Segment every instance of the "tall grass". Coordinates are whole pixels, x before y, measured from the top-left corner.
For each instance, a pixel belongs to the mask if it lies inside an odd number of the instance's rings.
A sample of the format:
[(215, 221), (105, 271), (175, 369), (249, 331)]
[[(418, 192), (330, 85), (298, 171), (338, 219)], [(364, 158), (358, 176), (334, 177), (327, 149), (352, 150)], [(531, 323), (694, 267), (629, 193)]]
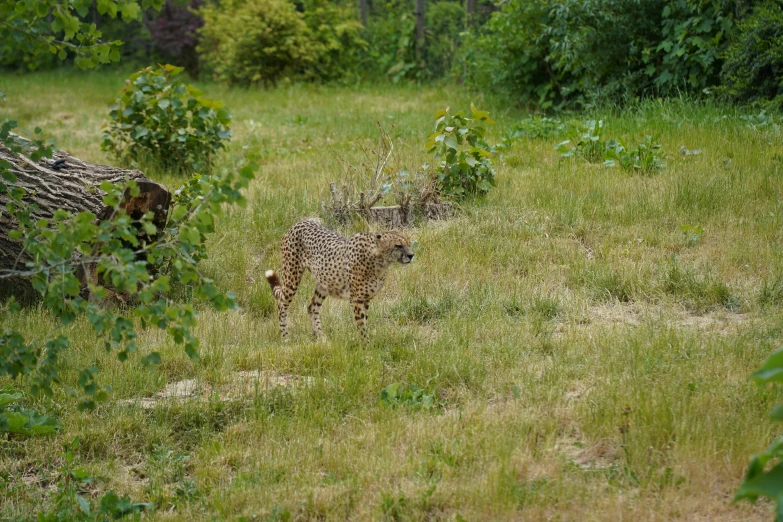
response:
[[(33, 521), (37, 510), (50, 509), (61, 443), (80, 437), (76, 458), (96, 479), (87, 494), (97, 496), (109, 490), (157, 505), (150, 519), (371, 520), (618, 520), (769, 519), (769, 508), (730, 504), (749, 456), (776, 435), (765, 414), (780, 394), (751, 386), (746, 377), (780, 341), (783, 307), (781, 242), (783, 179), (776, 153), (783, 144), (779, 130), (735, 109), (684, 101), (648, 102), (626, 110), (596, 110), (575, 118), (604, 118), (607, 134), (633, 141), (654, 134), (668, 155), (666, 169), (647, 177), (561, 159), (552, 147), (563, 137), (519, 141), (496, 159), (498, 185), (485, 200), (465, 202), (454, 220), (426, 223), (407, 232), (420, 244), (414, 263), (392, 269), (384, 290), (370, 305), (370, 344), (360, 344), (348, 304), (328, 299), (321, 314), (328, 342), (312, 343), (306, 305), (313, 284), (308, 276), (291, 309), (292, 342), (282, 343), (264, 269), (280, 267), (279, 238), (297, 219), (318, 215), (330, 181), (344, 181), (343, 159), (357, 166), (366, 160), (361, 148), (376, 143), (378, 121), (395, 140), (396, 164), (412, 169), (429, 160), (422, 146), (433, 125), (431, 115), (440, 107), (467, 108), (472, 101), (499, 117), (487, 140), (491, 143), (525, 115), (454, 87), (337, 88), (292, 86), (273, 90), (231, 90), (208, 84), (200, 87), (234, 111), (233, 155), (248, 149), (261, 159), (261, 172), (247, 191), (248, 207), (228, 209), (210, 240), (202, 271), (238, 295), (240, 310), (222, 314), (200, 310), (201, 359), (195, 363), (157, 332), (145, 332), (139, 346), (163, 353), (161, 365), (151, 369), (107, 355), (83, 320), (64, 328), (36, 307), (3, 321), (32, 335), (67, 332), (74, 344), (64, 363), (64, 386), (55, 398), (32, 401), (31, 405), (59, 416), (63, 428), (55, 438), (7, 439), (0, 447), (0, 518)], [(113, 73), (44, 73), (4, 79), (3, 88), (9, 100), (0, 113), (18, 119), (24, 128), (44, 127), (64, 149), (91, 161), (108, 161), (98, 146), (107, 106), (124, 79)], [(66, 391), (76, 383), (77, 370), (93, 362), (115, 393), (94, 413), (80, 413)], [(225, 394), (236, 372), (256, 370), (308, 380), (281, 388), (254, 387), (238, 395)], [(434, 394), (433, 407), (391, 406), (380, 398), (381, 389), (396, 382)], [(183, 379), (194, 379), (203, 397), (142, 408), (139, 401)], [(703, 227), (699, 240), (685, 238), (680, 225)], [(687, 156), (677, 153), (682, 145), (703, 153)], [(172, 187), (178, 180), (159, 172), (159, 178)]]

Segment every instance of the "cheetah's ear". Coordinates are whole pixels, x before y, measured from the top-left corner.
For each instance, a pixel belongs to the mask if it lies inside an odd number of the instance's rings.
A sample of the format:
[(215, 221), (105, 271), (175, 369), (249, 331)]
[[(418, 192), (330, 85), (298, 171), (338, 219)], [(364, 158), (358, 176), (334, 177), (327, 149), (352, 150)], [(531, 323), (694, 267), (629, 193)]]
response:
[(376, 234), (376, 239), (380, 240), (382, 236), (380, 235), (382, 234)]

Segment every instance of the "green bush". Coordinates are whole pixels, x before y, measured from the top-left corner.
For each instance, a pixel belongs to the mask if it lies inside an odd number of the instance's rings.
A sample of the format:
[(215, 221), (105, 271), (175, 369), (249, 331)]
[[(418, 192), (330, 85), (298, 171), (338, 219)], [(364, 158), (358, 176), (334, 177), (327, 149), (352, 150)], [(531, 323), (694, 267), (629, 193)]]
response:
[(239, 85), (262, 84), (266, 86), (273, 85), (282, 79), (327, 80), (339, 79), (356, 70), (360, 54), (367, 44), (359, 35), (361, 27), (353, 10), (321, 0), (313, 0), (303, 5), (304, 14), (299, 12), (290, 0), (229, 0), (218, 5), (208, 3), (200, 11), (204, 19), (204, 25), (199, 31), (201, 41), (198, 48), (205, 66), (212, 71), (216, 79)]
[(445, 194), (460, 198), (470, 195), (481, 195), (487, 193), (495, 183), (494, 177), (495, 171), (489, 158), (490, 148), (484, 140), (485, 130), (483, 124), (491, 124), (495, 122), (489, 118), (489, 112), (477, 110), (471, 103), (472, 118), (460, 112), (450, 115), (448, 107), (435, 113), (436, 125), (435, 131), (428, 139), (427, 147), (438, 161), (435, 167), (438, 189)]
[(721, 73), (722, 85), (720, 89), (723, 95), (736, 101), (749, 102), (760, 100), (780, 99), (783, 94), (783, 9), (778, 1), (768, 1), (756, 7), (748, 18), (739, 24), (738, 32), (726, 53), (725, 60)]
[[(461, 75), (464, 43), (468, 22), (465, 11), (465, 3), (461, 0), (435, 0), (425, 3), (425, 41), (420, 57), (416, 53), (416, 30), (415, 3), (411, 0), (384, 0), (379, 3), (373, 2), (365, 28), (362, 34), (369, 44), (362, 57), (360, 76), (369, 79), (388, 77), (394, 83), (403, 79), (422, 80)], [(497, 8), (493, 0), (476, 0), (470, 22), (472, 26), (479, 27), (485, 23), (491, 12)]]
[(465, 57), (467, 72), (466, 82), (477, 88), (498, 92), (523, 103), (535, 103), (543, 107), (551, 106), (552, 100), (555, 96), (552, 71), (548, 70), (545, 61), (548, 51), (544, 43), (538, 44), (548, 19), (548, 9), (543, 1), (535, 0), (531, 1), (511, 0), (499, 12), (495, 13), (480, 33), (469, 35), (465, 45)]
[(305, 76), (311, 79), (326, 80), (336, 80), (355, 75), (359, 70), (359, 63), (362, 55), (366, 53), (368, 43), (359, 35), (363, 27), (356, 17), (356, 9), (333, 4), (327, 0), (309, 0), (304, 7), (304, 20), (308, 29), (308, 34), (312, 40), (316, 60), (303, 71)]
[(703, 0), (696, 2), (689, 0), (666, 1), (662, 8), (662, 31), (656, 47), (645, 49), (645, 75), (652, 77), (655, 89), (660, 94), (671, 95), (681, 91), (701, 93), (704, 88), (717, 85), (722, 63), (719, 56), (725, 51), (729, 36), (737, 29), (734, 20), (734, 12), (737, 2), (726, 0)]
[(409, 5), (395, 0), (389, 0), (383, 4), (379, 5), (368, 21), (364, 34), (368, 42), (368, 47), (361, 63), (364, 77), (375, 78), (381, 78), (388, 77), (392, 82), (396, 83), (404, 78), (417, 78), (422, 70), (417, 66), (415, 54), (415, 19)]
[(733, 3), (723, 0), (713, 0), (700, 2), (655, 0), (509, 0), (490, 20), (480, 32), (469, 37), (465, 52), (469, 83), (502, 93), (524, 104), (535, 104), (545, 109), (567, 106), (584, 106), (602, 102), (646, 95), (668, 95), (680, 92), (698, 92), (717, 83), (721, 64), (719, 57), (725, 45), (726, 37), (733, 29)]
[(148, 67), (132, 75), (111, 107), (110, 120), (103, 136), (102, 149), (114, 154), (118, 159), (134, 161), (153, 161), (165, 169), (180, 172), (208, 171), (217, 152), (223, 148), (231, 133), (228, 127), (231, 121), (230, 112), (219, 102), (203, 97), (199, 90), (174, 78), (182, 72), (182, 68), (166, 65), (156, 68)]
[(228, 0), (219, 5), (208, 3), (200, 10), (205, 25), (199, 30), (201, 39), (198, 49), (207, 68), (212, 70), (216, 79), (233, 84), (245, 85), (262, 83), (266, 86), (274, 84), (284, 76), (294, 75), (312, 64), (316, 59), (314, 45), (307, 33), (307, 26), (302, 16), (288, 0)]

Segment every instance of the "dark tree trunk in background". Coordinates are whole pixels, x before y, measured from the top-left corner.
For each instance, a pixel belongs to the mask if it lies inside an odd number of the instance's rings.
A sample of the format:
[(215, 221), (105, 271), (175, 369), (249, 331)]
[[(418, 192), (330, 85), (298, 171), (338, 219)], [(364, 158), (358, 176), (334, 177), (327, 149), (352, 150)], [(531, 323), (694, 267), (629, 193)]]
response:
[(364, 26), (368, 25), (367, 24), (368, 12), (369, 5), (368, 7), (368, 0), (359, 0), (359, 9), (361, 21)]
[[(138, 184), (140, 191), (139, 196), (131, 197), (127, 189), (122, 206), (132, 218), (137, 219), (150, 211), (155, 213), (154, 222), (160, 231), (165, 227), (171, 196), (165, 187), (147, 178), (139, 171), (94, 164), (74, 158), (62, 151), (56, 152), (52, 159), (44, 159), (36, 164), (26, 156), (13, 153), (0, 144), (0, 161), (5, 160), (10, 164), (10, 169), (17, 177), (16, 185), (26, 190), (24, 202), (37, 205), (38, 209), (33, 213), (35, 219), (50, 219), (58, 208), (75, 214), (84, 211), (92, 212), (100, 221), (112, 219), (114, 209), (105, 205), (101, 199), (105, 193), (98, 188), (105, 181), (117, 184), (132, 180)], [(16, 223), (4, 208), (9, 198), (0, 193), (0, 270), (25, 270), (25, 263), (29, 260), (24, 253), (22, 242), (9, 238), (9, 232), (16, 227)], [(0, 279), (0, 299), (13, 295), (27, 301), (36, 295), (27, 279), (22, 278)]]
[(473, 14), (475, 10), (475, 0), (465, 0), (465, 8), (466, 18), (465, 16), (466, 29), (471, 27), (473, 23)]
[(424, 16), (425, 10), (425, 0), (416, 0), (416, 44), (416, 56), (417, 62), (421, 62), (424, 56), (423, 51), (424, 51), (425, 33), (425, 20)]

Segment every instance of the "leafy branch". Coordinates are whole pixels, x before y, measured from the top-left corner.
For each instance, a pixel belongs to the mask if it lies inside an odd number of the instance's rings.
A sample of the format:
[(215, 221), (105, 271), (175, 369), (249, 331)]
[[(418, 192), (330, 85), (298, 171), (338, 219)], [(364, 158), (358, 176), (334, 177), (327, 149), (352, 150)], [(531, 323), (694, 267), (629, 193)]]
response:
[[(207, 235), (214, 231), (214, 216), (221, 216), (223, 204), (244, 203), (241, 191), (253, 176), (256, 165), (242, 163), (235, 171), (226, 169), (211, 176), (197, 175), (177, 191), (169, 219), (163, 230), (158, 231), (150, 211), (138, 219), (132, 219), (121, 207), (126, 188), (133, 197), (140, 191), (135, 182), (130, 181), (125, 185), (102, 184), (103, 202), (114, 210), (114, 218), (96, 223), (96, 216), (90, 212), (70, 213), (59, 209), (50, 220), (33, 220), (31, 207), (22, 203), (23, 191), (17, 191), (8, 210), (19, 224), (12, 237), (24, 242), (27, 259), (24, 270), (5, 271), (0, 277), (17, 276), (28, 277), (48, 308), (67, 325), (83, 314), (102, 338), (107, 351), (115, 351), (122, 362), (138, 349), (136, 324), (140, 322), (142, 329), (152, 326), (164, 330), (195, 360), (198, 356), (198, 340), (192, 333), (197, 314), (192, 304), (178, 302), (168, 296), (174, 285), (191, 286), (195, 298), (209, 303), (219, 311), (236, 307), (233, 294), (219, 292), (213, 281), (202, 274), (195, 265), (206, 255), (204, 244)], [(0, 373), (16, 378), (25, 375), (32, 375), (31, 393), (52, 395), (52, 384), (60, 382), (57, 368), (58, 354), (68, 347), (69, 341), (63, 336), (27, 344), (20, 334), (7, 328), (0, 329)], [(101, 389), (96, 382), (97, 368), (87, 368), (80, 372), (79, 383), (86, 395), (80, 407), (89, 408), (107, 397), (106, 389)], [(153, 351), (142, 358), (144, 364), (159, 362), (160, 355)], [(108, 298), (127, 305), (116, 311), (104, 305)], [(8, 305), (10, 311), (19, 310), (14, 302)], [(13, 193), (13, 183), (7, 184)]]

